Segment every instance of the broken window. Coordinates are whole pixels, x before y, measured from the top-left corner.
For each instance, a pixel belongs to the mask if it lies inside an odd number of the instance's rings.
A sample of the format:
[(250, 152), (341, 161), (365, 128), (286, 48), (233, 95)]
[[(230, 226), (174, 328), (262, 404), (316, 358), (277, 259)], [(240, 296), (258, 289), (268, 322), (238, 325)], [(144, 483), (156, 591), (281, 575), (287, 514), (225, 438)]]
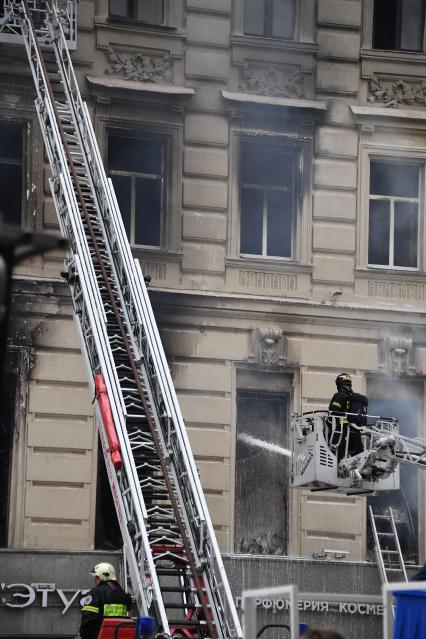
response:
[(241, 150), (240, 219), (240, 254), (292, 258), (294, 252), (293, 245), (296, 210), (296, 169), (297, 155), (293, 152), (272, 146), (263, 146), (248, 142), (242, 144)]
[(283, 555), (287, 553), (288, 531), (288, 480), (289, 472), (288, 429), (288, 395), (282, 393), (244, 389), (237, 392), (236, 478), (235, 483), (235, 551), (241, 553)]
[(0, 124), (0, 191), (2, 195), (0, 201), (0, 218), (4, 223), (16, 225), (21, 225), (22, 219), (23, 167), (22, 169), (23, 155), (23, 130), (22, 125), (18, 123), (2, 121)]
[(165, 186), (165, 140), (157, 137), (130, 137), (120, 134), (111, 133), (108, 140), (108, 170), (113, 182), (124, 225), (129, 239), (132, 244), (156, 247), (160, 247), (163, 229)]
[(288, 39), (293, 38), (295, 26), (295, 0), (245, 0), (244, 5), (244, 33), (248, 35), (253, 35), (269, 37), (286, 38)]
[(373, 23), (373, 49), (409, 51), (423, 51), (424, 47), (424, 34), (425, 0), (375, 0), (374, 4)]
[(420, 178), (421, 168), (419, 164), (400, 163), (376, 160), (371, 160), (370, 166), (369, 227), (368, 252), (368, 265), (373, 266), (378, 266), (398, 268), (418, 268), (418, 260)]
[(161, 25), (164, 20), (164, 0), (110, 0), (109, 7), (109, 15), (113, 17), (122, 17), (142, 21), (150, 24)]

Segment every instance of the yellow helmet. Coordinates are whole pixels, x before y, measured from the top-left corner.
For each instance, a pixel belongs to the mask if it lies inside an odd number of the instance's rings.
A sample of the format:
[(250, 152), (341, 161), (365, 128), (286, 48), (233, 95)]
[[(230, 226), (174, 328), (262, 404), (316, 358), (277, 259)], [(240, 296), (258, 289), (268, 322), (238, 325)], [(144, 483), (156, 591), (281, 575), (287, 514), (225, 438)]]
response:
[(116, 574), (115, 569), (110, 563), (103, 562), (96, 565), (91, 574), (98, 577), (102, 581), (116, 581)]

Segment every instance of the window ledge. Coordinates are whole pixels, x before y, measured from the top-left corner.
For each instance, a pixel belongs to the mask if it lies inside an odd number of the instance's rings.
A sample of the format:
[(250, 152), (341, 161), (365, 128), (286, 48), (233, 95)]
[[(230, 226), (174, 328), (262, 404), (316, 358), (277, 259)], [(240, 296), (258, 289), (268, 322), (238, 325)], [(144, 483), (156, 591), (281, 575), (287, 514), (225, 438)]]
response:
[(406, 108), (380, 107), (380, 106), (375, 107), (365, 106), (357, 106), (351, 105), (351, 111), (360, 120), (369, 118), (380, 117), (380, 118), (385, 117), (397, 119), (426, 120), (426, 110), (414, 109), (410, 107)]
[(118, 29), (122, 30), (142, 32), (145, 34), (162, 35), (177, 38), (181, 38), (185, 37), (185, 34), (179, 27), (167, 25), (157, 25), (129, 18), (111, 17), (106, 17), (98, 15), (95, 18), (95, 26), (102, 29)]
[(85, 76), (90, 85), (110, 90), (120, 90), (131, 91), (141, 93), (161, 94), (166, 96), (179, 97), (191, 96), (195, 94), (194, 89), (188, 87), (170, 84), (166, 84), (146, 82), (101, 76)]
[(286, 98), (253, 94), (240, 92), (233, 92), (225, 90), (222, 90), (222, 97), (226, 100), (232, 102), (236, 102), (262, 104), (270, 106), (309, 110), (318, 110), (325, 111), (327, 110), (327, 106), (325, 102), (293, 98)]
[(246, 266), (250, 268), (261, 268), (276, 272), (300, 272), (313, 273), (313, 266), (283, 259), (277, 258), (267, 258), (261, 257), (257, 258), (243, 257), (238, 258), (228, 257), (225, 261), (225, 266), (238, 267)]
[(366, 278), (376, 277), (386, 279), (392, 278), (400, 280), (415, 279), (419, 280), (420, 279), (424, 280), (426, 274), (422, 271), (418, 270), (407, 270), (379, 268), (365, 268), (359, 267), (355, 269), (355, 277)]
[(231, 36), (231, 44), (248, 46), (249, 47), (277, 49), (277, 48), (291, 50), (297, 52), (309, 53), (313, 54), (317, 53), (318, 45), (314, 43), (306, 43), (290, 39), (266, 37), (264, 36), (257, 36), (249, 35), (235, 34)]
[(370, 59), (389, 62), (389, 61), (419, 64), (426, 64), (426, 54), (423, 52), (419, 52), (392, 50), (393, 51), (374, 49), (361, 49), (361, 59)]

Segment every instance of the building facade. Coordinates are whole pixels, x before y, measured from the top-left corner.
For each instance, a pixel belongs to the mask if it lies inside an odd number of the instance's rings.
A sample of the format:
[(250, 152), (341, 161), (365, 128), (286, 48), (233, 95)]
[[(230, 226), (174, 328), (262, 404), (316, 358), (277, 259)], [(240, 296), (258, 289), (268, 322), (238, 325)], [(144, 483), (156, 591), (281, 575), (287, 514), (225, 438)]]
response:
[[(79, 0), (77, 46), (71, 55), (83, 96), (88, 103), (105, 166), (114, 184), (127, 232), (145, 275), (151, 276), (150, 295), (221, 549), (226, 554), (310, 558), (329, 548), (342, 552), (343, 561), (364, 562), (372, 552), (367, 520), (367, 498), (289, 489), (288, 445), (290, 413), (327, 408), (336, 375), (345, 370), (353, 376), (355, 389), (370, 396), (370, 414), (399, 417), (403, 434), (425, 437), (426, 307), (426, 240), (425, 207), (426, 121), (425, 0), (173, 0)], [(59, 251), (32, 258), (15, 269), (6, 394), (2, 416), (6, 445), (2, 453), (0, 541), (4, 547), (15, 551), (112, 549), (118, 545), (98, 451), (98, 442), (84, 364), (72, 318), (71, 300), (61, 274), (64, 258)], [(56, 233), (58, 225), (48, 186), (49, 170), (33, 105), (34, 91), (24, 51), (4, 29), (0, 35), (0, 208), (6, 222)], [(421, 471), (403, 469), (401, 492), (375, 500), (397, 508), (406, 559), (414, 563), (425, 561), (425, 478)]]

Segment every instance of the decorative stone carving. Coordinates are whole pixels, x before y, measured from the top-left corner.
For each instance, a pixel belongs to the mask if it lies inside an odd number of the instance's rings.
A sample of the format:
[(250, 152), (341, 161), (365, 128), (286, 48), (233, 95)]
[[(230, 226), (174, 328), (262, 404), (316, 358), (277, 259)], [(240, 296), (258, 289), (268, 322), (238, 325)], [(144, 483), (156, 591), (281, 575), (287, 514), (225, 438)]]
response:
[(410, 82), (400, 79), (394, 80), (388, 80), (374, 76), (369, 83), (369, 94), (368, 101), (374, 104), (379, 103), (386, 107), (395, 107), (415, 105), (424, 107), (426, 104), (426, 84), (424, 81)]
[(303, 98), (304, 92), (303, 75), (299, 69), (278, 66), (262, 67), (252, 67), (246, 64), (242, 67), (239, 88), (244, 91), (268, 96), (294, 98)]
[(160, 56), (151, 56), (141, 51), (134, 53), (124, 53), (115, 51), (112, 47), (108, 47), (106, 54), (110, 65), (106, 70), (106, 74), (123, 74), (126, 80), (131, 80), (143, 82), (164, 83), (170, 83), (173, 78), (173, 62), (168, 55)]
[(293, 291), (297, 291), (297, 276), (292, 274), (273, 273), (254, 271), (240, 270), (238, 277), (239, 286), (244, 289), (267, 290), (282, 292)]
[(413, 341), (411, 337), (401, 336), (397, 337), (388, 337), (382, 341), (382, 365), (396, 375), (399, 375), (408, 373), (411, 366), (411, 363), (413, 351)]
[(260, 327), (251, 331), (251, 352), (248, 360), (263, 367), (272, 368), (277, 368), (286, 364), (287, 339), (283, 335), (283, 331), (279, 329), (269, 328), (260, 328)]

